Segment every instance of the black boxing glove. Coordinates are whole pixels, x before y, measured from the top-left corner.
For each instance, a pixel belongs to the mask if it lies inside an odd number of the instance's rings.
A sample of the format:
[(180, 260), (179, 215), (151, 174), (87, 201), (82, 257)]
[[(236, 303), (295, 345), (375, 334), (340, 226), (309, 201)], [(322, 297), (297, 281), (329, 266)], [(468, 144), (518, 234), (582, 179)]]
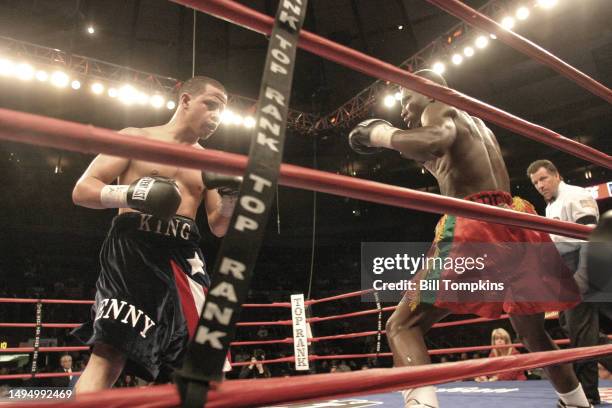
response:
[(108, 185), (103, 188), (100, 195), (100, 203), (106, 208), (131, 208), (167, 220), (176, 214), (181, 202), (181, 194), (175, 181), (169, 178), (154, 176), (156, 177), (143, 177), (135, 181), (129, 185)]
[(382, 148), (392, 148), (391, 143), (391, 138), (394, 132), (400, 130), (395, 128), (387, 121), (380, 119), (369, 119), (358, 124), (349, 134), (348, 138), (350, 147), (356, 152), (360, 154), (373, 154), (382, 151)]
[(202, 172), (202, 180), (207, 189), (212, 190), (217, 190), (217, 191), (221, 197), (221, 206), (219, 210), (220, 214), (225, 217), (231, 217), (237, 201), (239, 190), (243, 180), (242, 176), (233, 176), (212, 172)]

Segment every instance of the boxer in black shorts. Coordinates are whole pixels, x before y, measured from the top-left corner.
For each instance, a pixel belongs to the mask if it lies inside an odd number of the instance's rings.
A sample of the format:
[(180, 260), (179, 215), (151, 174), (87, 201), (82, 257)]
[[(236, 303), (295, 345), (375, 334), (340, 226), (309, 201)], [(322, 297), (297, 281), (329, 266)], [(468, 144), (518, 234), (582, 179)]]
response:
[[(172, 370), (180, 365), (189, 338), (193, 335), (210, 281), (203, 256), (198, 245), (200, 234), (194, 221), (198, 207), (204, 203), (211, 232), (219, 238), (225, 234), (235, 205), (239, 183), (237, 178), (119, 157), (99, 155), (92, 162), (75, 186), (72, 197), (75, 204), (93, 209), (118, 208), (120, 213), (115, 217), (100, 254), (101, 272), (96, 286), (97, 291), (90, 321), (73, 331), (75, 335), (93, 348), (91, 357), (75, 388), (77, 393), (94, 391), (111, 387), (125, 367), (145, 380), (163, 382), (168, 380)], [(203, 149), (197, 142), (212, 135), (220, 123), (221, 114), (227, 103), (225, 88), (217, 81), (204, 77), (195, 77), (182, 84), (177, 111), (167, 124), (146, 128), (128, 128), (119, 132), (129, 137), (141, 137), (191, 146), (195, 149)]]

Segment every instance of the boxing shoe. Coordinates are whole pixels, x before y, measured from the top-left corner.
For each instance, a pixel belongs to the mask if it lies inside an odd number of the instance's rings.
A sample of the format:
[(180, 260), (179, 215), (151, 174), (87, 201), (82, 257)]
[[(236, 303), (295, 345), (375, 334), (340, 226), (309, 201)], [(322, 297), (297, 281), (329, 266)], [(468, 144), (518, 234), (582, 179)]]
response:
[(587, 406), (569, 405), (560, 399), (557, 402), (557, 408), (594, 408), (593, 403), (592, 405), (589, 401), (589, 405)]

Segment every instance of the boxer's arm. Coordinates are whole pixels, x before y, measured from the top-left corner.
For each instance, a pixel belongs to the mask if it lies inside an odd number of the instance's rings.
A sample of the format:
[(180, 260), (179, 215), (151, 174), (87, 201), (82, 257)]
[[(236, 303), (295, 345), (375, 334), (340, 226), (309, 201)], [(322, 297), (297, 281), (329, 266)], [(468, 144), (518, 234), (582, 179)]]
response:
[(231, 216), (224, 216), (221, 211), (221, 197), (216, 190), (210, 190), (208, 188), (205, 192), (205, 207), (207, 214), (210, 231), (217, 237), (223, 237), (226, 233), (230, 223)]
[[(107, 185), (113, 183), (119, 176), (125, 172), (129, 165), (130, 159), (100, 154), (92, 161), (86, 170), (77, 182), (72, 193), (72, 199), (74, 204), (85, 207), (95, 209), (105, 209), (101, 202), (100, 197), (101, 190)], [(132, 135), (136, 135), (138, 130), (134, 128), (127, 128), (117, 133)]]
[(424, 162), (438, 158), (445, 154), (455, 141), (456, 137), (456, 127), (453, 119), (457, 112), (452, 108), (440, 103), (435, 103), (428, 106), (423, 113), (421, 119), (422, 127), (406, 130), (399, 130), (394, 132), (391, 142), (391, 146), (405, 157), (421, 162)]

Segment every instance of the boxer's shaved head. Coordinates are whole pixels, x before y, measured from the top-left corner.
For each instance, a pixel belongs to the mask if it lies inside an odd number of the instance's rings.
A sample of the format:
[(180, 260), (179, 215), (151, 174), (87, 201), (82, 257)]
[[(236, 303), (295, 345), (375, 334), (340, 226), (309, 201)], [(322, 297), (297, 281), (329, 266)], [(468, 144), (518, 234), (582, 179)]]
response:
[(179, 90), (179, 95), (186, 93), (194, 97), (202, 93), (206, 90), (207, 85), (216, 88), (220, 90), (225, 94), (227, 94), (225, 87), (218, 81), (212, 78), (204, 76), (196, 76), (191, 78), (182, 84)]
[(432, 70), (428, 69), (423, 69), (412, 73), (415, 75), (423, 77), (436, 83), (445, 87), (448, 87), (447, 81), (445, 79), (442, 75)]

